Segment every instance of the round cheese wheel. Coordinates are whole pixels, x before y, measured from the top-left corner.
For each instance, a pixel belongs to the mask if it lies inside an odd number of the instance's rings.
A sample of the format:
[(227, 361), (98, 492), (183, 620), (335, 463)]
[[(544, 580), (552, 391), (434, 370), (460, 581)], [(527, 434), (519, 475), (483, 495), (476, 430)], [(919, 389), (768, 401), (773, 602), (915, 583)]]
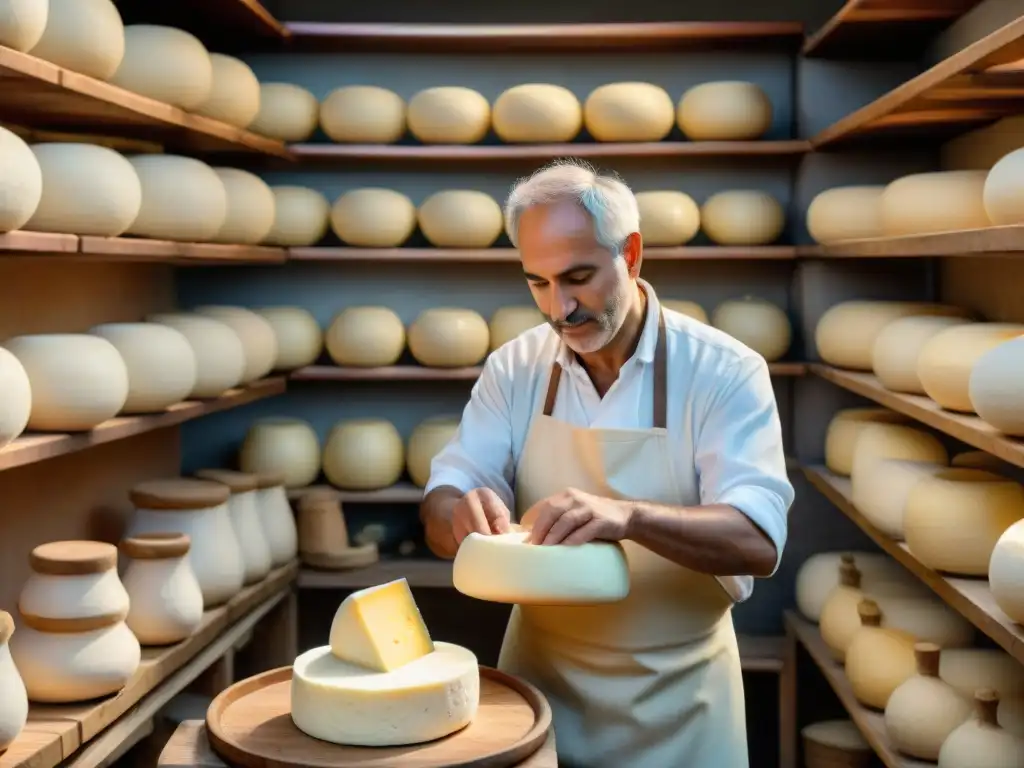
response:
[(33, 55), (69, 70), (102, 80), (110, 78), (117, 70), (125, 53), (125, 29), (119, 11), (111, 0), (49, 0), (49, 10), (44, 33), (29, 52)]
[(291, 489), (308, 486), (316, 480), (321, 468), (321, 448), (317, 433), (309, 423), (299, 419), (274, 417), (256, 420), (249, 428), (239, 453), (239, 466), (242, 472), (257, 474), (282, 473), (285, 487)]
[[(801, 735), (805, 742), (805, 752), (813, 752), (816, 744), (828, 749), (841, 751), (844, 762), (838, 764), (852, 768), (860, 768), (862, 762), (867, 766), (874, 752), (853, 721), (847, 720), (830, 720), (817, 722), (806, 726), (801, 730)], [(806, 755), (806, 764), (808, 768), (825, 768), (826, 763), (818, 764), (810, 755)], [(810, 749), (806, 747), (806, 741), (811, 743)]]
[(440, 307), (423, 310), (408, 328), (407, 337), (410, 353), (420, 364), (430, 367), (463, 367), (477, 365), (489, 351), (489, 325), (479, 313), (469, 309)]
[(985, 353), (1009, 340), (1024, 336), (1024, 324), (1004, 323), (970, 323), (945, 329), (931, 338), (923, 347), (919, 355), (917, 371), (925, 394), (946, 410), (974, 413), (969, 394), (971, 373), (975, 364)]
[(904, 236), (987, 227), (990, 223), (983, 202), (983, 192), (986, 176), (986, 171), (960, 170), (915, 174), (897, 179), (886, 186), (881, 199), (883, 231), (885, 236)]
[(459, 416), (439, 416), (425, 420), (415, 427), (408, 440), (406, 454), (407, 471), (413, 483), (420, 487), (425, 487), (430, 479), (431, 463), (434, 456), (442, 450), (454, 436), (459, 428), (460, 420)]
[(558, 143), (572, 141), (581, 131), (583, 124), (583, 112), (580, 102), (573, 92), (562, 86), (550, 84), (521, 84), (508, 89), (502, 93), (494, 103), (492, 118), (495, 133), (502, 141), (510, 143)]
[(323, 452), (323, 471), (329, 482), (335, 487), (348, 490), (378, 490), (395, 484), (400, 478), (405, 467), (404, 444), (398, 431), (392, 423), (383, 419), (366, 418), (346, 420), (337, 423), (330, 431)]
[(405, 348), (406, 338), (405, 328), (399, 316), (391, 309), (381, 306), (347, 307), (334, 316), (325, 335), (325, 345), (329, 356), (338, 366), (374, 367), (395, 365)]
[(472, 190), (444, 190), (431, 195), (422, 202), (417, 212), (417, 219), (421, 232), (431, 244), (438, 247), (471, 248), (486, 248), (492, 245), (503, 232), (504, 222), (501, 206), (488, 194)]
[(489, 347), (492, 352), (526, 331), (548, 322), (545, 317), (536, 306), (525, 306), (509, 306), (501, 307), (494, 312), (488, 324), (489, 334)]
[(318, 128), (320, 105), (313, 93), (306, 89), (292, 83), (265, 82), (260, 84), (259, 108), (255, 117), (247, 126), (248, 130), (268, 137), (287, 142), (302, 142), (309, 138)]
[(991, 593), (998, 607), (1013, 621), (1019, 624), (1024, 623), (1024, 521), (1017, 521), (1007, 528), (1001, 535), (993, 549), (987, 572)]
[(30, 431), (69, 432), (87, 431), (117, 415), (125, 404), (129, 390), (128, 370), (116, 347), (105, 339), (87, 334), (39, 334), (18, 336), (6, 341), (4, 345), (21, 363), (29, 379), (31, 390), (31, 410), (27, 426)]
[(825, 602), (832, 591), (839, 583), (841, 559), (845, 556), (852, 556), (860, 576), (862, 589), (879, 591), (878, 586), (884, 584), (888, 593), (924, 594), (925, 588), (898, 563), (888, 555), (877, 552), (823, 552), (812, 555), (800, 566), (796, 579), (796, 603), (801, 615), (813, 622), (818, 622)]
[(969, 312), (957, 307), (937, 303), (917, 302), (855, 300), (842, 302), (832, 306), (822, 315), (815, 329), (815, 342), (818, 353), (825, 362), (842, 368), (866, 371), (872, 371), (874, 346), (879, 334), (890, 323), (903, 317), (928, 316), (969, 317)]
[(240, 383), (247, 384), (265, 376), (271, 371), (277, 358), (277, 347), (276, 336), (270, 323), (253, 311), (239, 306), (205, 305), (196, 307), (193, 311), (197, 314), (217, 320), (225, 324), (235, 332), (241, 341), (244, 353), (245, 363)]
[(199, 160), (175, 155), (141, 155), (129, 158), (141, 182), (142, 202), (139, 212), (127, 232), (138, 236), (178, 241), (198, 242), (207, 241), (215, 236), (226, 220), (228, 207), (227, 194), (223, 183), (214, 169)]
[(884, 534), (896, 540), (902, 540), (904, 536), (903, 518), (907, 499), (911, 490), (922, 478), (934, 476), (947, 468), (945, 464), (935, 462), (894, 459), (879, 459), (870, 461), (858, 468), (852, 496), (853, 504), (864, 517)]
[(947, 328), (972, 322), (967, 318), (926, 316), (922, 317), (905, 317), (894, 321), (885, 326), (876, 338), (872, 354), (872, 368), (880, 383), (889, 390), (915, 394), (925, 394), (917, 371), (920, 352), (930, 339)]
[(660, 301), (664, 308), (683, 314), (706, 324), (710, 321), (705, 310), (695, 302), (686, 300), (664, 299)]
[(183, 334), (191, 345), (196, 361), (196, 383), (188, 397), (202, 399), (218, 397), (241, 382), (246, 363), (244, 347), (237, 333), (228, 325), (218, 320), (192, 313), (157, 313), (146, 317), (148, 321), (170, 326)]
[(700, 210), (701, 223), (705, 233), (715, 244), (739, 246), (766, 245), (778, 239), (785, 227), (785, 213), (778, 201), (768, 193), (752, 190), (733, 190), (718, 193), (707, 199)]
[(17, 357), (4, 348), (0, 346), (0, 390), (5, 394), (0, 403), (0, 449), (21, 435), (28, 423), (32, 407), (31, 384), (27, 373)]
[(739, 81), (722, 81), (704, 83), (688, 89), (678, 103), (677, 116), (679, 127), (688, 139), (697, 141), (706, 140), (726, 141), (751, 140), (759, 139), (771, 128), (773, 116), (772, 103), (762, 89), (754, 83)]
[(881, 198), (885, 187), (881, 185), (860, 185), (831, 188), (818, 193), (811, 202), (806, 212), (806, 225), (809, 233), (816, 243), (827, 244), (856, 239), (883, 237)]
[(406, 130), (406, 103), (400, 96), (392, 91), (378, 86), (353, 85), (336, 88), (324, 99), (319, 110), (319, 121), (324, 132), (332, 141), (341, 142), (377, 144), (391, 144), (402, 138)]
[(109, 79), (110, 82), (133, 92), (188, 110), (196, 109), (207, 100), (213, 87), (213, 68), (208, 51), (197, 37), (183, 30), (166, 26), (135, 24), (125, 26), (125, 51), (118, 68)]
[(210, 53), (212, 85), (207, 99), (193, 109), (196, 113), (219, 120), (244, 129), (252, 123), (260, 109), (260, 84), (253, 70), (243, 61), (235, 57), (217, 53)]
[(43, 35), (48, 20), (49, 0), (0, 0), (0, 45), (8, 47), (20, 52), (29, 52)]
[(584, 102), (583, 113), (585, 126), (591, 137), (600, 142), (656, 142), (665, 139), (675, 125), (675, 107), (669, 93), (659, 86), (644, 82), (619, 82), (602, 85), (592, 91)]
[(908, 417), (886, 408), (874, 407), (858, 407), (839, 410), (832, 418), (827, 429), (825, 445), (825, 464), (830, 471), (841, 476), (849, 476), (852, 470), (853, 459), (856, 446), (856, 442), (863, 430), (876, 423), (891, 424), (906, 424), (911, 421)]
[(491, 119), (491, 108), (486, 98), (472, 89), (455, 86), (444, 86), (425, 89), (415, 94), (408, 104), (407, 117), (409, 130), (420, 141), (427, 144), (473, 144), (482, 140), (490, 129)]
[(968, 387), (968, 394), (973, 411), (991, 426), (1005, 434), (1017, 437), (1024, 437), (1024, 400), (1021, 396), (1021, 384), (1024, 380), (1024, 337), (1017, 337), (993, 347), (978, 357), (971, 370)]
[(307, 309), (291, 306), (263, 307), (254, 311), (272, 327), (275, 336), (277, 353), (272, 370), (291, 371), (314, 363), (319, 356), (323, 347), (323, 334), (315, 317)]
[(330, 224), (330, 204), (324, 195), (317, 191), (306, 187), (288, 185), (270, 186), (274, 199), (274, 222), (263, 242), (270, 245), (290, 247), (312, 246), (320, 241), (325, 235)]
[(645, 246), (678, 246), (688, 242), (696, 236), (700, 228), (700, 209), (694, 200), (683, 192), (668, 190), (642, 192), (635, 194), (640, 216), (640, 233)]
[(101, 324), (90, 329), (89, 333), (102, 337), (115, 346), (124, 361), (128, 377), (128, 395), (120, 413), (127, 414), (157, 413), (186, 399), (194, 389), (197, 379), (197, 366), (195, 354), (188, 340), (181, 332), (163, 324), (126, 322)]
[(30, 220), (42, 197), (42, 172), (34, 152), (19, 136), (0, 126), (0, 234), (21, 228)]
[(985, 179), (983, 190), (983, 204), (990, 223), (994, 225), (1010, 225), (1024, 223), (1024, 167), (1024, 147), (1008, 153), (992, 166)]
[(142, 204), (142, 185), (130, 161), (116, 151), (100, 146), (70, 142), (36, 144), (31, 147), (42, 173), (43, 183), (41, 199), (32, 217), (23, 227), (28, 230), (111, 237), (120, 235), (128, 229), (139, 214)]
[(711, 324), (757, 352), (769, 362), (777, 361), (789, 350), (792, 334), (792, 328), (788, 317), (782, 309), (768, 301), (748, 296), (738, 300), (728, 300), (719, 305), (712, 313)]
[(275, 218), (275, 197), (269, 186), (255, 174), (235, 168), (213, 168), (224, 187), (227, 202), (225, 219), (219, 230), (211, 239), (217, 243), (256, 244), (263, 241), (273, 226)]
[(374, 247), (396, 247), (405, 243), (416, 229), (416, 208), (408, 197), (394, 190), (378, 188), (364, 188), (349, 191), (340, 196), (334, 203), (330, 215), (332, 229), (339, 238), (351, 246)]

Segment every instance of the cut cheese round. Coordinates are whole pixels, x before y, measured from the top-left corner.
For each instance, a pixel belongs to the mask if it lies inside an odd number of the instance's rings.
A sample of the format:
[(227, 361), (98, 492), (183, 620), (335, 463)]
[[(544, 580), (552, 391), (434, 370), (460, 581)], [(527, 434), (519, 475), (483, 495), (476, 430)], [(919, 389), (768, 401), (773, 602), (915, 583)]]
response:
[(178, 241), (200, 242), (207, 241), (216, 235), (226, 220), (228, 207), (227, 194), (223, 183), (214, 169), (199, 160), (175, 155), (140, 155), (129, 158), (141, 182), (142, 204), (139, 213), (127, 231), (137, 236)]
[(212, 88), (206, 99), (193, 110), (198, 113), (244, 129), (252, 123), (259, 111), (261, 90), (259, 82), (253, 70), (243, 61), (235, 57), (217, 53), (211, 53)]
[(739, 81), (721, 81), (704, 83), (690, 88), (683, 95), (678, 105), (677, 116), (679, 127), (689, 140), (737, 141), (759, 139), (771, 128), (773, 116), (772, 103), (762, 89), (754, 83)]
[(331, 743), (375, 747), (415, 744), (435, 740), (460, 730), (471, 722), (478, 709), (480, 692), (479, 666), (476, 656), (465, 647), (436, 641), (433, 652), (389, 672), (376, 672), (340, 660), (332, 654), (330, 646), (313, 648), (294, 659), (291, 689), (291, 717), (297, 728), (312, 737)]
[(277, 353), (272, 370), (291, 371), (314, 363), (319, 356), (323, 347), (323, 334), (315, 317), (307, 309), (290, 306), (263, 307), (254, 311), (272, 327), (275, 336)]
[(907, 500), (912, 489), (923, 478), (936, 476), (948, 467), (944, 463), (893, 459), (877, 459), (866, 463), (857, 469), (857, 480), (853, 486), (852, 501), (859, 512), (878, 529), (891, 538), (898, 540), (904, 539), (903, 518)]
[(992, 166), (985, 179), (983, 190), (983, 204), (989, 220), (993, 225), (1011, 225), (1024, 223), (1024, 147), (1008, 153)]
[(431, 195), (422, 202), (417, 211), (417, 219), (421, 232), (431, 244), (438, 247), (469, 248), (486, 248), (491, 246), (503, 232), (504, 222), (501, 206), (488, 194), (472, 190), (444, 190)]
[(655, 142), (663, 140), (672, 130), (675, 124), (675, 106), (669, 94), (661, 87), (651, 83), (641, 82), (617, 82), (603, 85), (592, 91), (585, 101), (583, 109), (585, 126), (592, 137), (598, 142)]
[[(42, 172), (37, 159), (31, 148), (18, 136), (0, 125), (0, 234), (22, 228), (30, 219), (38, 206), (42, 196)], [(0, 12), (0, 30), (3, 26), (3, 14)]]
[(336, 314), (329, 326), (325, 336), (325, 345), (329, 356), (338, 366), (375, 367), (392, 365), (397, 362), (405, 348), (406, 338), (405, 328), (399, 316), (391, 309), (381, 306), (349, 307)]
[(491, 108), (486, 98), (479, 93), (466, 87), (452, 86), (428, 88), (415, 94), (408, 104), (407, 117), (409, 130), (420, 141), (427, 144), (473, 144), (483, 140), (491, 126)]
[(617, 542), (595, 541), (580, 545), (562, 545), (540, 546), (529, 543), (530, 530), (517, 529), (505, 534), (485, 535), (471, 533), (462, 541), (455, 558), (453, 569), (453, 584), (457, 590), (471, 597), (492, 602), (534, 605), (581, 605), (616, 602), (628, 596), (630, 589), (630, 576), (624, 551)]
[(290, 83), (266, 82), (260, 84), (259, 108), (255, 118), (247, 125), (248, 130), (272, 138), (287, 142), (301, 142), (309, 138), (316, 130), (318, 126), (320, 105), (313, 93), (306, 89)]
[(711, 317), (711, 324), (751, 348), (769, 362), (778, 361), (789, 349), (792, 336), (792, 328), (788, 317), (782, 309), (768, 301), (747, 296), (742, 299), (725, 301), (714, 310)]
[(950, 327), (971, 322), (968, 318), (956, 317), (926, 316), (922, 317), (905, 317), (894, 321), (883, 328), (876, 338), (872, 354), (872, 369), (882, 385), (891, 391), (918, 394), (925, 394), (918, 373), (918, 360), (922, 349), (932, 337)]
[(717, 244), (739, 246), (767, 245), (778, 239), (785, 227), (785, 213), (778, 201), (768, 193), (752, 190), (734, 190), (717, 193), (708, 198), (700, 209), (701, 224), (706, 235)]
[(806, 212), (806, 224), (809, 234), (817, 243), (826, 244), (855, 239), (883, 237), (881, 198), (885, 187), (881, 185), (862, 185), (831, 188), (818, 193), (811, 202)]
[(700, 227), (700, 209), (694, 200), (688, 195), (679, 191), (662, 190), (642, 192), (635, 194), (640, 216), (640, 233), (645, 246), (678, 246), (688, 242), (696, 236)]
[(396, 247), (405, 243), (416, 229), (416, 208), (407, 196), (394, 190), (379, 188), (364, 188), (349, 191), (340, 196), (334, 203), (330, 214), (331, 226), (337, 236), (349, 245), (367, 247)]
[(125, 27), (125, 51), (119, 66), (110, 78), (110, 82), (131, 91), (190, 111), (196, 109), (208, 99), (213, 86), (213, 68), (208, 51), (197, 37), (183, 30), (167, 26), (135, 24)]
[(530, 329), (546, 323), (546, 318), (536, 306), (509, 306), (501, 307), (495, 311), (488, 324), (489, 334), (489, 349), (493, 351)]
[(914, 174), (897, 179), (886, 186), (881, 198), (883, 234), (890, 237), (952, 231), (986, 227), (990, 224), (983, 202), (983, 193), (986, 171), (960, 170)]
[(334, 425), (328, 436), (323, 453), (323, 471), (330, 483), (338, 488), (349, 490), (376, 490), (390, 486), (399, 480), (405, 467), (404, 445), (400, 434), (392, 423), (383, 419), (366, 418), (341, 421)]
[(275, 218), (275, 197), (269, 186), (255, 174), (243, 170), (231, 168), (213, 168), (224, 187), (227, 202), (225, 220), (217, 232), (211, 239), (216, 242), (242, 244), (257, 244), (264, 240), (273, 226)]
[(841, 476), (849, 476), (852, 470), (853, 460), (857, 439), (863, 430), (876, 423), (891, 424), (905, 424), (911, 422), (908, 417), (885, 408), (871, 407), (857, 407), (839, 410), (832, 418), (827, 429), (825, 445), (825, 464), (830, 471)]
[(380, 144), (391, 144), (402, 138), (406, 130), (406, 103), (397, 93), (381, 87), (364, 85), (352, 85), (338, 88), (330, 92), (319, 107), (319, 120), (324, 133), (332, 140), (338, 142)]
[(510, 143), (559, 143), (572, 141), (579, 133), (583, 124), (583, 112), (580, 102), (573, 92), (562, 86), (550, 84), (521, 84), (502, 92), (494, 104), (492, 118), (495, 133), (502, 141)]
[(43, 35), (48, 20), (49, 0), (0, 0), (0, 45), (8, 47), (20, 52), (29, 52)]
[(324, 195), (315, 190), (300, 186), (280, 185), (270, 187), (274, 197), (274, 222), (263, 241), (269, 245), (292, 247), (312, 246), (322, 240), (330, 225), (330, 204)]
[(826, 599), (839, 582), (839, 566), (843, 557), (851, 555), (860, 575), (862, 588), (869, 591), (874, 590), (880, 584), (886, 584), (889, 592), (903, 591), (913, 595), (913, 589), (921, 587), (918, 581), (891, 557), (883, 553), (854, 551), (850, 552), (824, 552), (811, 555), (799, 568), (796, 579), (796, 604), (801, 614), (810, 621), (818, 622)]
[(969, 377), (968, 395), (973, 409), (984, 421), (1002, 433), (1017, 437), (1024, 437), (1024, 399), (1021, 395), (1024, 379), (1024, 337), (1018, 337), (991, 348), (976, 359)]
[(32, 401), (30, 380), (23, 366), (15, 355), (0, 346), (0, 390), (5, 394), (0, 403), (0, 450), (25, 431), (31, 413)]
[(973, 413), (973, 406), (969, 395), (971, 373), (975, 364), (985, 353), (1009, 340), (1024, 336), (1024, 324), (1000, 323), (971, 323), (946, 329), (932, 337), (922, 349), (918, 358), (917, 369), (924, 393), (943, 408), (954, 411)]
[(990, 590), (997, 605), (1010, 619), (1019, 624), (1024, 623), (1024, 521), (1017, 521), (1007, 528), (1001, 535), (993, 549), (987, 572)]
[(425, 487), (429, 481), (432, 461), (435, 455), (442, 450), (456, 433), (461, 419), (457, 416), (439, 416), (425, 420), (415, 427), (408, 440), (406, 464), (408, 473), (414, 484), (420, 487)]
[(709, 320), (705, 310), (695, 302), (686, 300), (664, 299), (660, 301), (664, 308), (683, 314), (707, 324)]
[(257, 474), (283, 473), (285, 488), (292, 489), (308, 486), (316, 480), (321, 468), (321, 447), (317, 433), (309, 423), (300, 419), (284, 418), (266, 418), (255, 421), (249, 428), (239, 453), (239, 466), (242, 472)]
[(486, 320), (478, 313), (470, 309), (441, 307), (423, 310), (408, 328), (407, 339), (410, 353), (422, 365), (432, 367), (463, 367), (477, 365), (489, 352), (489, 329)]
[(244, 347), (237, 333), (228, 325), (212, 318), (190, 313), (158, 313), (146, 317), (148, 321), (170, 326), (183, 334), (189, 342), (195, 355), (197, 376), (195, 386), (189, 396), (193, 398), (217, 398), (241, 382), (246, 363)]
[(267, 375), (272, 370), (277, 357), (277, 342), (273, 327), (266, 320), (256, 313), (246, 308), (236, 306), (207, 305), (196, 307), (193, 311), (197, 314), (222, 322), (237, 334), (242, 344), (245, 364), (239, 384), (248, 384)]
[(29, 53), (33, 55), (69, 70), (107, 81), (117, 70), (125, 53), (125, 30), (120, 13), (111, 0), (49, 0), (49, 10), (44, 33)]

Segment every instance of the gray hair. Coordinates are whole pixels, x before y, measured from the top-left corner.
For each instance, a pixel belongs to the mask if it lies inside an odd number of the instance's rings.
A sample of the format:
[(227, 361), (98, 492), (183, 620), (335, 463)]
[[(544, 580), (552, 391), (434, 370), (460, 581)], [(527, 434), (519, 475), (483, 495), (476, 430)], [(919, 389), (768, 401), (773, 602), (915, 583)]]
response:
[(569, 200), (578, 203), (592, 218), (596, 240), (616, 256), (620, 255), (629, 235), (639, 231), (639, 212), (636, 198), (628, 186), (616, 176), (598, 174), (592, 166), (578, 159), (557, 160), (528, 177), (518, 180), (505, 203), (505, 227), (513, 246), (518, 247), (518, 229), (520, 219), (524, 211), (534, 206)]

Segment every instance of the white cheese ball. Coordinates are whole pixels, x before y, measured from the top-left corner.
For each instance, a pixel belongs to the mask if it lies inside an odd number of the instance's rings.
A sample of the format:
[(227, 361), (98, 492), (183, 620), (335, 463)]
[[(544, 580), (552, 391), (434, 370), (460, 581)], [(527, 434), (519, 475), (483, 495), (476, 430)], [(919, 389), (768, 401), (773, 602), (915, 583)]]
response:
[(142, 191), (142, 203), (139, 213), (126, 232), (138, 236), (176, 241), (201, 242), (210, 240), (220, 231), (227, 217), (228, 203), (225, 186), (213, 168), (199, 160), (175, 155), (139, 155), (128, 158), (140, 179)]
[(291, 306), (257, 308), (256, 313), (269, 323), (274, 332), (277, 345), (277, 354), (272, 370), (289, 371), (313, 364), (321, 353), (323, 346), (323, 334), (315, 317), (307, 309)]
[(679, 246), (693, 239), (698, 233), (700, 226), (700, 209), (694, 200), (683, 192), (670, 190), (640, 192), (635, 195), (640, 215), (640, 233), (645, 246)]
[(837, 187), (825, 190), (817, 194), (810, 203), (806, 216), (806, 224), (809, 234), (818, 244), (829, 244), (847, 240), (882, 237), (884, 233), (882, 222), (882, 197), (885, 187), (881, 185), (862, 185)]
[(335, 142), (389, 144), (396, 142), (406, 133), (406, 105), (404, 100), (394, 92), (378, 86), (353, 85), (336, 88), (324, 99), (319, 109), (319, 120), (325, 134)]
[(493, 351), (525, 332), (547, 322), (542, 312), (535, 306), (525, 306), (507, 306), (497, 309), (492, 316), (488, 324), (489, 330), (489, 349)]
[(42, 171), (34, 152), (19, 136), (0, 126), (0, 234), (21, 228), (30, 220), (42, 197), (43, 188)]
[(984, 189), (987, 173), (979, 170), (964, 170), (914, 174), (897, 179), (886, 186), (881, 199), (883, 231), (889, 237), (924, 234), (987, 227), (990, 222), (984, 206)]
[(457, 432), (460, 422), (460, 417), (451, 415), (445, 415), (428, 418), (415, 427), (408, 440), (406, 448), (406, 464), (409, 477), (416, 486), (425, 487), (429, 480), (432, 460), (447, 444)]
[(274, 199), (274, 223), (264, 239), (265, 244), (289, 247), (311, 246), (323, 239), (330, 225), (330, 204), (324, 195), (317, 191), (306, 187), (289, 185), (270, 186)]
[(774, 362), (783, 357), (789, 349), (792, 337), (792, 328), (789, 318), (781, 308), (768, 301), (747, 296), (739, 300), (728, 300), (719, 305), (712, 313), (711, 322), (713, 326), (735, 338), (761, 355), (768, 362)]
[(306, 89), (290, 83), (265, 82), (260, 84), (259, 108), (257, 114), (247, 127), (251, 131), (270, 138), (292, 143), (306, 141), (318, 128), (320, 105), (313, 93)]
[(166, 325), (181, 332), (191, 344), (196, 361), (196, 383), (188, 398), (206, 399), (219, 397), (241, 382), (246, 366), (245, 349), (239, 336), (230, 326), (218, 320), (193, 313), (157, 313), (147, 316), (147, 321)]
[(239, 452), (239, 465), (242, 472), (258, 474), (279, 472), (283, 474), (285, 488), (292, 489), (308, 486), (316, 480), (321, 471), (321, 446), (316, 432), (308, 422), (300, 419), (273, 417), (256, 420), (250, 427)]
[(1024, 400), (1021, 396), (1021, 383), (1024, 379), (1024, 337), (1018, 337), (997, 345), (980, 356), (972, 367), (968, 384), (969, 399), (974, 410), (983, 420), (1003, 433), (1017, 437), (1024, 437)]
[(771, 244), (779, 238), (785, 226), (785, 213), (779, 202), (769, 194), (753, 190), (732, 190), (718, 193), (707, 199), (701, 208), (700, 214), (702, 227), (709, 238), (717, 244), (731, 246), (754, 246)]
[(235, 168), (213, 168), (224, 187), (227, 202), (225, 221), (211, 239), (216, 243), (257, 244), (263, 241), (272, 229), (275, 218), (275, 197), (269, 186), (255, 174)]
[(675, 107), (669, 94), (660, 86), (643, 82), (618, 82), (600, 86), (590, 93), (584, 104), (584, 120), (587, 130), (594, 139), (601, 142), (657, 142), (668, 136), (675, 124)]
[(486, 98), (472, 89), (456, 86), (442, 86), (423, 90), (414, 95), (408, 104), (407, 119), (410, 132), (424, 144), (475, 144), (485, 137), (491, 126), (491, 107)]
[(217, 53), (210, 54), (212, 81), (210, 92), (206, 99), (193, 110), (197, 113), (245, 129), (252, 123), (259, 111), (261, 90), (259, 82), (253, 70), (243, 61), (235, 57)]
[(502, 233), (504, 226), (503, 212), (500, 205), (488, 194), (473, 190), (444, 190), (431, 195), (422, 202), (417, 211), (417, 218), (420, 229), (427, 240), (434, 246), (460, 248), (486, 248), (492, 245)]
[(492, 121), (495, 133), (502, 141), (510, 143), (555, 143), (572, 141), (581, 131), (583, 124), (583, 111), (579, 100), (572, 91), (562, 86), (551, 84), (523, 84), (506, 89), (493, 104)]
[(197, 314), (217, 320), (228, 326), (238, 335), (243, 347), (245, 362), (240, 383), (247, 384), (266, 376), (272, 369), (277, 357), (277, 342), (273, 327), (266, 320), (256, 313), (244, 307), (219, 305), (203, 305), (192, 310)]
[(125, 54), (125, 29), (119, 11), (111, 0), (49, 0), (49, 11), (44, 33), (29, 53), (69, 70), (102, 80), (107, 80), (116, 72)]
[(1017, 149), (1004, 156), (994, 164), (985, 179), (983, 190), (983, 204), (989, 220), (993, 225), (1010, 225), (1024, 223), (1024, 149)]
[(331, 211), (331, 226), (336, 235), (348, 245), (366, 247), (396, 247), (405, 243), (415, 230), (417, 221), (415, 206), (407, 196), (394, 190), (378, 188), (365, 188), (348, 191), (335, 201)]
[(109, 82), (141, 95), (188, 110), (196, 109), (208, 99), (213, 85), (213, 68), (208, 51), (199, 39), (186, 31), (167, 26), (136, 24), (125, 26), (125, 51), (119, 66), (110, 78)]
[(323, 453), (323, 471), (331, 485), (344, 490), (377, 490), (393, 485), (400, 479), (405, 467), (404, 444), (398, 431), (392, 423), (383, 419), (368, 418), (345, 420), (337, 423), (328, 434)]
[(410, 353), (420, 364), (430, 367), (463, 367), (477, 365), (489, 352), (489, 329), (486, 320), (478, 313), (470, 309), (438, 307), (424, 310), (409, 327), (407, 337)]
[(400, 317), (391, 309), (381, 306), (365, 306), (344, 308), (332, 319), (325, 336), (325, 345), (329, 356), (338, 366), (375, 367), (395, 365), (405, 348), (406, 332)]
[(691, 88), (684, 93), (678, 105), (677, 116), (679, 127), (689, 140), (734, 141), (759, 139), (771, 128), (773, 113), (772, 104), (762, 89), (754, 83), (739, 81), (706, 82)]
[(30, 380), (24, 368), (16, 356), (0, 346), (0, 390), (5, 394), (0, 401), (0, 450), (21, 435), (27, 425), (31, 413), (32, 401)]
[(20, 52), (28, 52), (35, 46), (43, 34), (48, 20), (49, 0), (0, 0), (0, 45), (8, 47)]

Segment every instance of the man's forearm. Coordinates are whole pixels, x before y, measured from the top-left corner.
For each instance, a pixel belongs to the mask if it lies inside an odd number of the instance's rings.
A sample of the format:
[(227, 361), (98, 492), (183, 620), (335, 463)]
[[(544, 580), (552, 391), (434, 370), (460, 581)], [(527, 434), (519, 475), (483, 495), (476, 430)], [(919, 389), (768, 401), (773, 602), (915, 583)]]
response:
[(453, 559), (458, 549), (452, 530), (452, 513), (456, 504), (463, 495), (460, 490), (451, 486), (444, 486), (431, 490), (420, 504), (420, 520), (424, 526), (426, 542), (429, 548), (436, 556), (447, 559)]

